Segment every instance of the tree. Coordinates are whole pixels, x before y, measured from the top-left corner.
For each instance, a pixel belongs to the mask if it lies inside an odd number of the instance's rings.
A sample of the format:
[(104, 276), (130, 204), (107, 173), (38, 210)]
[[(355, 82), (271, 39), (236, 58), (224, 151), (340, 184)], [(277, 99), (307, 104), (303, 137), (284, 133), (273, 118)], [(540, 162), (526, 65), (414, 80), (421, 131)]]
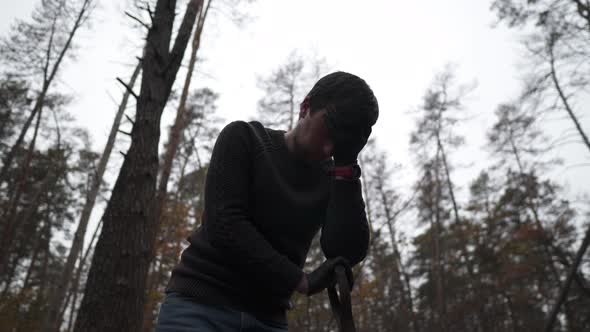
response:
[(410, 330), (410, 325), (413, 331), (419, 331), (419, 324), (416, 318), (413, 301), (412, 290), (408, 273), (401, 256), (399, 233), (396, 227), (396, 223), (401, 215), (406, 212), (413, 202), (413, 196), (404, 202), (398, 193), (392, 188), (390, 184), (393, 171), (388, 167), (386, 159), (387, 157), (383, 152), (376, 156), (374, 173), (370, 174), (376, 190), (375, 194), (380, 201), (380, 206), (382, 210), (382, 214), (389, 236), (389, 241), (391, 249), (391, 266), (389, 299), (399, 299), (398, 305), (390, 309), (399, 314), (394, 316), (396, 329), (405, 330)]
[[(555, 267), (552, 262), (552, 257), (547, 257), (546, 237), (542, 230), (553, 235), (553, 244), (555, 248), (563, 247), (568, 248), (574, 243), (575, 235), (572, 221), (576, 212), (569, 206), (569, 202), (558, 197), (560, 188), (549, 180), (542, 181), (533, 173), (522, 174), (509, 171), (503, 194), (499, 199), (500, 209), (499, 215), (506, 219), (513, 229), (509, 233), (512, 238), (509, 247), (508, 254), (522, 257), (509, 260), (507, 266), (513, 266), (509, 269), (516, 272), (514, 278), (535, 286), (537, 290), (533, 289), (528, 297), (533, 298), (526, 305), (531, 306), (532, 301), (539, 302), (534, 304), (544, 316), (543, 304), (548, 305), (556, 295), (557, 287), (551, 286)], [(568, 307), (566, 314), (565, 326), (568, 330), (575, 331), (584, 330), (575, 323), (576, 309), (573, 305)], [(528, 206), (531, 201), (536, 203), (537, 215), (533, 214)], [(529, 321), (522, 326), (537, 326), (538, 318), (535, 323)], [(536, 222), (537, 217), (543, 221), (541, 229)]]
[[(496, 155), (500, 156), (500, 164), (516, 164), (517, 174), (521, 174), (522, 186), (528, 187), (534, 184), (531, 180), (530, 174), (548, 164), (540, 161), (540, 155), (550, 149), (545, 147), (547, 139), (543, 137), (539, 131), (535, 116), (527, 113), (525, 109), (511, 104), (500, 105), (496, 112), (498, 120), (488, 134), (489, 144)], [(550, 268), (550, 273), (554, 283), (554, 288), (560, 288), (560, 273), (557, 264), (560, 263), (569, 268), (572, 255), (567, 249), (557, 245), (557, 240), (552, 232), (548, 232), (543, 225), (537, 203), (531, 195), (526, 195), (525, 207), (531, 213), (535, 226), (541, 235), (539, 239), (544, 250), (547, 264)], [(569, 323), (573, 320), (570, 306), (566, 304), (566, 315)], [(582, 276), (576, 274), (576, 280), (579, 286), (583, 286), (586, 282), (582, 280)], [(527, 162), (526, 156), (532, 157), (535, 162)]]
[[(58, 170), (63, 167), (56, 166), (43, 173), (45, 178), (41, 179), (32, 177), (34, 172), (32, 168), (36, 161), (35, 158), (40, 158), (42, 153), (35, 148), (36, 139), (46, 133), (50, 134), (51, 129), (42, 120), (41, 113), (38, 113), (33, 134), (27, 149), (19, 149), (15, 155), (19, 161), (19, 166), (14, 165), (6, 170), (10, 174), (9, 181), (5, 183), (7, 194), (0, 210), (2, 218), (1, 228), (0, 259), (0, 267), (1, 275), (7, 275), (9, 280), (13, 276), (14, 264), (22, 257), (17, 255), (16, 261), (11, 255), (15, 253), (16, 236), (24, 229), (23, 220), (34, 213), (34, 205), (29, 203), (36, 201), (35, 197), (44, 195), (43, 190), (51, 190), (55, 176), (59, 175)], [(46, 97), (46, 107), (54, 115), (69, 102), (69, 98), (59, 94), (51, 94)], [(57, 128), (56, 143), (60, 151), (61, 138), (59, 134), (59, 128)], [(33, 196), (27, 196), (32, 192)]]
[(154, 224), (159, 224), (163, 214), (168, 194), (167, 188), (173, 163), (179, 146), (183, 130), (187, 127), (185, 123), (188, 117), (186, 114), (187, 102), (191, 81), (197, 58), (197, 52), (200, 46), (201, 36), (207, 15), (212, 1), (208, 0), (206, 6), (200, 5), (197, 17), (198, 17), (193, 35), (192, 48), (189, 61), (187, 74), (184, 83), (174, 123), (169, 132), (169, 138), (165, 147), (165, 151), (159, 178), (156, 195), (156, 205), (154, 215)]
[[(70, 54), (73, 47), (73, 40), (78, 30), (86, 24), (94, 4), (92, 0), (78, 0), (74, 1), (62, 0), (50, 0), (42, 2), (33, 14), (32, 22), (18, 21), (12, 28), (12, 34), (0, 42), (1, 63), (9, 70), (12, 76), (30, 78), (39, 91), (36, 96), (34, 105), (16, 141), (4, 157), (2, 169), (0, 169), (0, 186), (6, 179), (6, 172), (12, 161), (37, 113), (41, 113), (49, 90), (57, 76), (58, 71), (66, 55)], [(41, 49), (39, 45), (45, 45)]]
[(10, 140), (15, 134), (16, 130), (21, 124), (23, 119), (21, 114), (29, 105), (31, 101), (29, 95), (29, 88), (26, 81), (9, 76), (7, 76), (0, 80), (0, 158), (3, 158), (10, 146), (8, 144)]
[[(87, 226), (99, 192), (110, 156), (114, 146), (116, 136), (124, 113), (127, 108), (127, 103), (130, 96), (130, 90), (126, 90), (124, 93), (113, 122), (109, 136), (103, 152), (99, 161), (96, 173), (92, 178), (90, 188), (85, 198), (85, 202), (82, 210), (77, 228), (60, 280), (54, 292), (49, 298), (49, 311), (45, 320), (43, 328), (47, 331), (52, 331), (59, 330), (61, 317), (59, 317), (63, 302), (66, 298), (66, 293), (73, 278), (73, 273), (76, 261), (82, 252)], [(135, 68), (127, 86), (133, 89), (142, 65), (138, 64)]]
[(392, 178), (396, 178), (402, 166), (396, 164), (390, 165), (387, 160), (387, 154), (378, 147), (375, 139), (370, 139), (359, 158), (359, 163), (362, 169), (363, 195), (365, 202), (371, 235), (368, 254), (364, 261), (359, 264), (356, 273), (356, 287), (353, 291), (355, 317), (357, 318), (359, 328), (373, 331), (404, 330), (412, 330), (417, 331), (419, 328), (414, 309), (414, 300), (407, 266), (402, 258), (403, 233), (397, 227), (405, 213), (409, 212), (412, 206), (415, 194), (405, 200), (393, 184)]
[(159, 229), (158, 221), (154, 216), (156, 181), (158, 170), (158, 147), (161, 115), (169, 96), (199, 11), (203, 3), (198, 0), (189, 1), (172, 48), (170, 47), (176, 4), (176, 0), (158, 0), (153, 15), (153, 23), (148, 32), (145, 51), (142, 60), (142, 82), (136, 110), (136, 117), (131, 135), (132, 140), (102, 219), (103, 223), (103, 230), (97, 242), (87, 281), (85, 292), (75, 325), (74, 331), (98, 331), (111, 329), (128, 330), (139, 330), (142, 326), (146, 279), (150, 260), (153, 255), (155, 239)]
[[(581, 124), (574, 106), (576, 100), (583, 97), (585, 88), (589, 82), (587, 74), (589, 69), (588, 56), (590, 52), (590, 47), (587, 42), (590, 31), (590, 5), (587, 1), (575, 0), (545, 0), (537, 1), (497, 0), (493, 2), (492, 8), (497, 14), (499, 19), (505, 22), (511, 27), (517, 28), (532, 26), (532, 30), (525, 42), (525, 46), (530, 50), (531, 59), (535, 61), (523, 95), (532, 100), (535, 107), (553, 110), (563, 110), (571, 120), (580, 142), (590, 151), (590, 139)], [(546, 331), (551, 331), (562, 301), (558, 301), (547, 321)], [(590, 242), (590, 231), (587, 231), (576, 256), (583, 256)], [(574, 264), (570, 268), (569, 275), (575, 275), (578, 266)], [(573, 278), (568, 278), (562, 288), (566, 290)], [(564, 299), (564, 295), (559, 298)]]
[(299, 103), (303, 100), (304, 96), (327, 69), (326, 59), (320, 58), (306, 59), (294, 50), (288, 57), (285, 63), (280, 66), (268, 76), (258, 80), (259, 87), (264, 91), (264, 96), (258, 101), (258, 110), (259, 120), (266, 126), (288, 130), (293, 129), (299, 117)]
[(482, 329), (486, 331), (517, 331), (522, 330), (533, 331), (539, 328), (539, 319), (542, 315), (542, 301), (539, 301), (537, 294), (538, 277), (543, 275), (535, 275), (531, 266), (535, 263), (537, 243), (531, 237), (530, 227), (521, 227), (519, 212), (521, 208), (518, 203), (511, 207), (512, 188), (509, 182), (504, 185), (484, 171), (470, 185), (470, 198), (467, 208), (473, 221), (474, 229), (472, 236), (474, 240), (473, 260), (477, 269), (479, 284), (477, 301), (469, 306), (487, 308), (479, 318)]
[[(462, 236), (459, 240), (462, 259), (469, 275), (473, 276), (472, 266), (469, 260), (468, 239), (460, 229), (468, 229), (469, 225), (467, 221), (460, 218), (459, 209), (451, 176), (451, 167), (448, 157), (449, 150), (462, 144), (464, 139), (453, 132), (453, 128), (459, 120), (458, 115), (463, 109), (462, 98), (473, 88), (469, 86), (455, 86), (453, 69), (448, 65), (441, 73), (436, 76), (433, 84), (427, 91), (423, 99), (422, 116), (417, 123), (417, 128), (411, 135), (410, 143), (423, 174), (422, 180), (417, 184), (418, 191), (422, 192), (420, 200), (424, 210), (420, 219), (430, 224), (429, 236), (432, 240), (431, 247), (432, 252), (431, 271), (435, 281), (437, 314), (432, 316), (443, 331), (450, 328), (447, 312), (448, 299), (445, 293), (445, 251), (451, 248), (442, 248), (442, 241), (446, 238), (445, 229), (446, 210), (443, 204), (447, 199), (451, 203), (455, 228), (459, 228), (457, 235)], [(461, 292), (468, 297), (475, 296), (471, 293), (473, 278), (465, 280), (468, 284), (467, 291)], [(425, 239), (415, 239), (421, 241)], [(418, 242), (423, 245), (426, 243)]]
[[(68, 205), (73, 203), (71, 192), (66, 189), (65, 183), (64, 150), (50, 149), (45, 153), (37, 152), (31, 167), (30, 179), (37, 184), (38, 188), (24, 193), (23, 198), (36, 200), (35, 208), (30, 208), (17, 215), (22, 227), (15, 234), (16, 241), (9, 258), (2, 294), (2, 306), (1, 314), (4, 328), (10, 329), (19, 327), (23, 328), (40, 329), (39, 322), (46, 309), (45, 304), (46, 297), (56, 279), (52, 273), (60, 267), (61, 262), (52, 249), (51, 242), (55, 233), (64, 228), (66, 223), (72, 221), (68, 209)], [(26, 273), (21, 291), (17, 290), (18, 284), (11, 284), (21, 273)], [(27, 261), (28, 257), (30, 262), (28, 267), (21, 263)], [(53, 172), (47, 172), (47, 167), (53, 167)]]
[[(48, 308), (48, 300), (59, 280), (58, 274), (62, 270), (66, 248), (64, 243), (70, 236), (70, 225), (74, 222), (80, 196), (84, 194), (84, 178), (93, 168), (88, 166), (93, 164), (95, 156), (79, 146), (79, 140), (87, 142), (87, 133), (68, 124), (71, 118), (62, 108), (49, 108), (53, 117), (54, 126), (39, 126), (38, 134), (56, 142), (40, 151), (41, 143), (31, 158), (29, 175), (26, 179), (27, 183), (22, 194), (22, 206), (17, 212), (14, 219), (18, 225), (15, 229), (11, 249), (8, 253), (7, 274), (3, 275), (2, 306), (2, 315), (10, 328), (39, 330)], [(9, 182), (8, 187), (15, 185)], [(54, 98), (48, 95), (48, 100)], [(18, 173), (18, 168), (13, 171)]]
[[(0, 187), (7, 180), (6, 175), (16, 155), (19, 151), (29, 127), (36, 118), (34, 133), (27, 150), (27, 154), (20, 165), (21, 172), (16, 187), (9, 200), (8, 207), (2, 215), (3, 225), (2, 243), (0, 247), (0, 274), (4, 274), (7, 267), (7, 259), (13, 237), (17, 230), (17, 212), (21, 197), (27, 183), (25, 180), (30, 172), (30, 166), (37, 138), (43, 108), (57, 96), (50, 97), (47, 92), (55, 79), (59, 68), (66, 54), (72, 47), (72, 41), (77, 31), (86, 23), (93, 4), (92, 0), (82, 0), (78, 8), (77, 2), (70, 2), (63, 0), (43, 1), (34, 13), (32, 23), (19, 21), (13, 28), (11, 35), (0, 42), (1, 62), (11, 71), (10, 76), (25, 77), (36, 83), (41, 83), (36, 86), (39, 90), (35, 98), (35, 103), (16, 140), (8, 152), (4, 155), (3, 164), (0, 170)], [(39, 49), (38, 45), (47, 45)]]
[(443, 242), (444, 238), (445, 222), (449, 219), (450, 214), (444, 203), (448, 203), (449, 195), (441, 179), (441, 163), (436, 160), (423, 164), (422, 168), (424, 173), (421, 181), (416, 184), (416, 188), (419, 193), (416, 206), (418, 210), (418, 222), (428, 225), (426, 231), (414, 239), (414, 244), (417, 248), (412, 260), (414, 268), (414, 278), (418, 279), (426, 277), (424, 282), (418, 287), (417, 295), (418, 301), (418, 310), (420, 314), (423, 328), (429, 331), (434, 326), (439, 326), (441, 330), (446, 330), (450, 327), (447, 318), (447, 297), (445, 283), (446, 275), (445, 271), (446, 247)]

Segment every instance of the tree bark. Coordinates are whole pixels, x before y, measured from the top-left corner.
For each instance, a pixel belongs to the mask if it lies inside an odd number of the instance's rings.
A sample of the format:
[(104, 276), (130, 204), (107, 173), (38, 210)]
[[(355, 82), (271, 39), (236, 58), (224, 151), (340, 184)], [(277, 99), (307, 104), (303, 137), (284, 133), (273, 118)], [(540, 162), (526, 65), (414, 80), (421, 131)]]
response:
[(70, 315), (68, 319), (68, 322), (66, 331), (71, 331), (72, 326), (76, 310), (78, 296), (79, 290), (79, 285), (80, 279), (84, 266), (84, 256), (82, 250), (79, 253), (79, 265), (74, 278), (72, 281), (71, 292), (73, 299), (71, 304)]
[(197, 58), (197, 52), (200, 45), (201, 35), (210, 4), (212, 0), (209, 0), (204, 10), (202, 6), (199, 8), (200, 13), (193, 37), (191, 54), (189, 62), (188, 69), (174, 123), (170, 131), (167, 147), (165, 154), (156, 196), (157, 199), (156, 204), (155, 222), (159, 225), (161, 221), (162, 215), (166, 201), (167, 191), (167, 186), (171, 172), (173, 162), (177, 152), (183, 130), (185, 125), (186, 100), (187, 102), (192, 76)]
[(585, 236), (577, 253), (575, 259), (568, 272), (567, 278), (561, 289), (557, 302), (553, 306), (545, 327), (545, 332), (549, 332), (553, 330), (553, 326), (555, 322), (558, 313), (559, 313), (561, 304), (565, 301), (568, 292), (572, 282), (580, 264), (585, 252), (590, 244), (590, 227), (588, 227)]
[(142, 64), (143, 75), (130, 148), (126, 155), (110, 199), (103, 216), (103, 230), (97, 243), (84, 295), (74, 330), (78, 332), (86, 332), (115, 330), (126, 331), (138, 331), (142, 328), (146, 278), (150, 259), (153, 255), (155, 237), (159, 225), (154, 217), (156, 198), (156, 181), (158, 166), (158, 149), (161, 115), (168, 98), (192, 31), (202, 0), (191, 0), (188, 4), (174, 44), (170, 52), (170, 44), (176, 5), (176, 0), (158, 0), (154, 14), (152, 27), (148, 30), (147, 43)]
[[(192, 77), (197, 59), (197, 54), (206, 17), (212, 0), (208, 0), (206, 7), (200, 6), (198, 14), (198, 18), (192, 40), (191, 51), (188, 67), (174, 123), (170, 131), (163, 162), (161, 169), (156, 196), (156, 211), (154, 214), (155, 222), (159, 230), (162, 221), (163, 211), (165, 210), (168, 192), (167, 187), (171, 173), (173, 163), (176, 156), (181, 139), (183, 131), (186, 126), (186, 103), (188, 98)], [(143, 331), (150, 331), (153, 327), (151, 326), (153, 321), (152, 317), (145, 316), (152, 314), (155, 303), (149, 297), (144, 306)], [(150, 265), (154, 265), (152, 273), (148, 272), (148, 277), (146, 292), (147, 296), (158, 287), (158, 283), (149, 279), (156, 271), (155, 261), (156, 251), (150, 258)]]
[[(50, 296), (48, 310), (42, 330), (46, 332), (59, 330), (58, 322), (61, 321), (58, 309), (62, 307), (62, 302), (65, 297), (74, 269), (76, 260), (83, 248), (88, 223), (99, 192), (100, 187), (111, 153), (113, 149), (117, 133), (121, 120), (126, 109), (130, 94), (130, 90), (125, 90), (120, 104), (111, 128), (109, 136), (102, 155), (99, 162), (95, 176), (93, 178), (90, 190), (87, 195), (86, 199), (68, 257), (60, 278), (61, 282), (57, 284), (53, 294)], [(127, 86), (133, 88), (141, 69), (141, 63), (138, 63), (134, 70)]]

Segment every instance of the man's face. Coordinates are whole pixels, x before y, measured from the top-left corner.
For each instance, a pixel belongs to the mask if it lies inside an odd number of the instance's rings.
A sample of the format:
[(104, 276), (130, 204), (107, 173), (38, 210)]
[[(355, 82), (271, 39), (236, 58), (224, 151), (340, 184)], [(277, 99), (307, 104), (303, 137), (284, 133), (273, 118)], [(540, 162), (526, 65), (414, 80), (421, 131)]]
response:
[(328, 159), (332, 156), (334, 144), (329, 134), (323, 115), (326, 111), (325, 109), (319, 110), (313, 113), (309, 113), (309, 108), (302, 111), (295, 136), (295, 143), (297, 151), (297, 154), (307, 161), (323, 161)]

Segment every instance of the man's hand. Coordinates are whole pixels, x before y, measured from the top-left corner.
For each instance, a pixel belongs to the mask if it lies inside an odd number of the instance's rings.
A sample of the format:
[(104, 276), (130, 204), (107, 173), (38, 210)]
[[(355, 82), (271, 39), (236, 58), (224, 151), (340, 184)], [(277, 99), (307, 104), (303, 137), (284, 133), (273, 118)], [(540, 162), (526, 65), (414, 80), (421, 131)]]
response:
[(346, 273), (351, 287), (352, 289), (353, 279), (352, 271), (347, 261), (342, 257), (336, 257), (338, 258), (329, 259), (312, 272), (304, 275), (297, 288), (297, 291), (303, 294), (309, 295), (309, 296), (320, 292), (336, 283), (335, 267), (339, 265), (345, 267)]
[(336, 111), (332, 109), (329, 109), (324, 115), (324, 120), (334, 144), (334, 149), (333, 154), (335, 165), (338, 166), (348, 165), (356, 163), (358, 155), (367, 142), (372, 130), (370, 126), (366, 127), (362, 127), (355, 123), (345, 123), (342, 118), (335, 117)]
[(363, 137), (354, 137), (347, 140), (342, 140), (335, 143), (333, 156), (334, 158), (334, 162), (336, 166), (342, 166), (355, 164), (357, 161), (358, 155), (366, 144), (368, 140)]

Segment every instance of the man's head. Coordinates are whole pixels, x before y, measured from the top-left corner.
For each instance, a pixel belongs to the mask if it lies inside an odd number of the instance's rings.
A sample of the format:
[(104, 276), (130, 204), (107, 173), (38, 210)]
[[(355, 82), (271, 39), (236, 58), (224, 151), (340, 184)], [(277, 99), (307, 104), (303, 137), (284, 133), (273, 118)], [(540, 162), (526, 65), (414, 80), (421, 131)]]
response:
[(352, 142), (362, 141), (366, 143), (371, 132), (371, 128), (376, 122), (379, 114), (377, 101), (372, 91), (365, 81), (357, 76), (343, 72), (334, 72), (320, 79), (313, 87), (300, 106), (300, 119), (294, 131), (294, 142), (296, 153), (308, 160), (324, 160), (331, 157), (335, 147), (347, 145)]

